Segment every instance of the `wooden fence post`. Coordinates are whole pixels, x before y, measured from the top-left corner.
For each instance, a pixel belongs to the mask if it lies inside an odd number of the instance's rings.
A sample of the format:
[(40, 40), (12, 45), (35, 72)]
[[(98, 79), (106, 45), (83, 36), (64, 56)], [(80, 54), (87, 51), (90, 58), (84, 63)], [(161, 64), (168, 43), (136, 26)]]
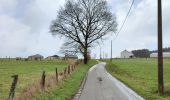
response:
[(68, 65), (68, 74), (70, 74), (70, 65)]
[(19, 75), (14, 75), (10, 77), (14, 78), (13, 79), (13, 80), (10, 91), (9, 95), (8, 100), (13, 100), (14, 99), (16, 84), (17, 86), (18, 76)]
[(45, 80), (46, 74), (45, 76), (45, 71), (43, 71), (41, 82), (41, 85), (43, 89), (45, 85)]
[(59, 79), (58, 78), (58, 69), (56, 67), (56, 81), (57, 83)]

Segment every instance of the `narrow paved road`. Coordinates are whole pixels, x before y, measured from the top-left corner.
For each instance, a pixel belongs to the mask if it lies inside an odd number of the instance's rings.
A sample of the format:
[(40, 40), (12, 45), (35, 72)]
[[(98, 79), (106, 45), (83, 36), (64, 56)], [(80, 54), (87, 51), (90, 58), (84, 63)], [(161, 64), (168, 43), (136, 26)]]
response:
[(145, 100), (137, 94), (132, 90), (119, 81), (113, 77), (106, 71), (105, 67), (106, 63), (102, 62), (92, 67), (89, 71), (87, 75), (87, 78), (83, 88), (79, 96), (76, 100)]

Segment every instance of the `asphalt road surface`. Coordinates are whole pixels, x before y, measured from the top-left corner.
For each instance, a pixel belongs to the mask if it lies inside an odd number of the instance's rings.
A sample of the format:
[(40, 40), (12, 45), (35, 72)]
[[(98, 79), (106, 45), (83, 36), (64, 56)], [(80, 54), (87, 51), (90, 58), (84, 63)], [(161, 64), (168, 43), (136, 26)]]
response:
[(105, 67), (106, 63), (102, 62), (98, 64), (93, 66), (89, 71), (87, 75), (86, 80), (81, 91), (80, 95), (73, 100), (144, 100), (144, 99), (132, 90), (122, 83), (115, 78), (110, 75), (106, 70)]

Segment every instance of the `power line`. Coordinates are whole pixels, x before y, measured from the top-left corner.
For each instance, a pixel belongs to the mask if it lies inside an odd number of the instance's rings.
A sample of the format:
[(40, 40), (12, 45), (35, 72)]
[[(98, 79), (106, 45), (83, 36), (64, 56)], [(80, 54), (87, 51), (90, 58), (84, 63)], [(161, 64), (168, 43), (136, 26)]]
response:
[(124, 20), (119, 30), (116, 34), (115, 39), (114, 37), (113, 42), (117, 37), (123, 28), (123, 26), (124, 26), (127, 19), (129, 15), (133, 5), (135, 1), (136, 0), (133, 0), (127, 13), (127, 15), (126, 15)]

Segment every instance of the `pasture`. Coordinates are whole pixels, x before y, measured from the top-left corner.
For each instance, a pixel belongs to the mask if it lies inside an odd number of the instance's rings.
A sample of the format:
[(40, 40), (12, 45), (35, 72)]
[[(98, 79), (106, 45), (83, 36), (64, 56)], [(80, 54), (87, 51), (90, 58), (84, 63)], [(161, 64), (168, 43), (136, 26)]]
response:
[(147, 100), (170, 100), (170, 59), (164, 59), (164, 79), (165, 91), (165, 95), (161, 96), (158, 95), (157, 90), (157, 59), (113, 59), (113, 61), (112, 62), (108, 61), (107, 68), (108, 71), (114, 76), (123, 82), (134, 90), (142, 96)]
[(53, 73), (55, 73), (55, 68), (58, 68), (59, 72), (63, 70), (68, 64), (64, 61), (59, 60), (53, 61), (21, 61), (17, 61), (13, 59), (10, 60), (6, 59), (0, 59), (0, 100), (5, 100), (8, 96), (10, 88), (12, 83), (12, 79), (11, 76), (15, 74), (17, 74), (19, 75), (18, 80), (16, 91), (16, 95), (22, 92), (23, 90), (24, 89), (35, 82), (37, 82), (41, 77), (41, 73), (42, 75), (43, 70), (46, 71), (46, 75)]

